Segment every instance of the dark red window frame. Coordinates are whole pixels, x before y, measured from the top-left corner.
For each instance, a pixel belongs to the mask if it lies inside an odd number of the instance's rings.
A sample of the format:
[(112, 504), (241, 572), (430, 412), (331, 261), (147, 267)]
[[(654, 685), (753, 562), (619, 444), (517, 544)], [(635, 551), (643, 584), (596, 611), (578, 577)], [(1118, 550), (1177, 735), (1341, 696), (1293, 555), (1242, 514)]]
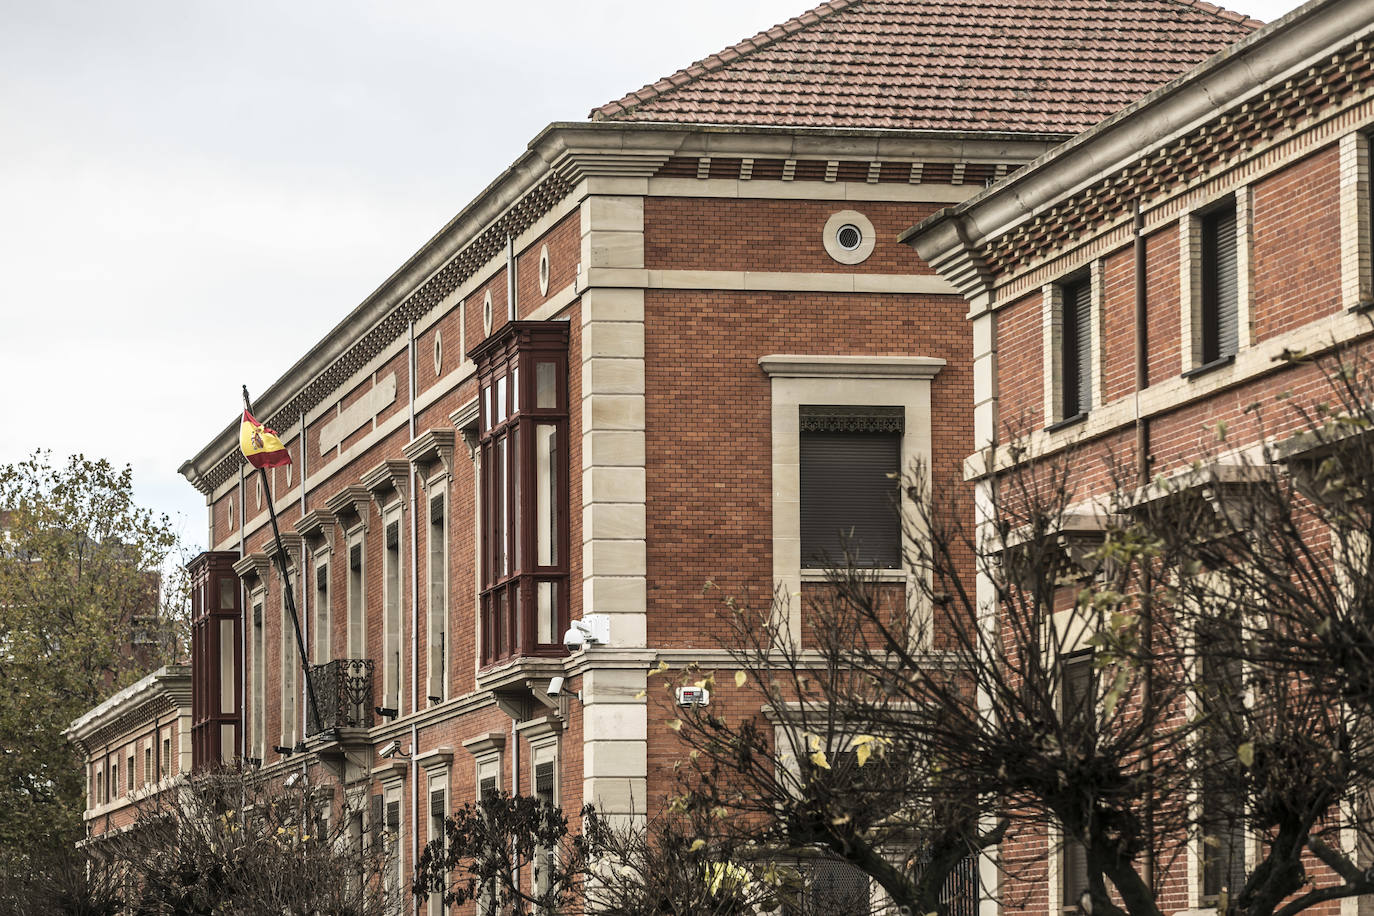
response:
[(520, 656), (565, 656), (562, 636), (568, 626), (569, 571), (568, 324), (561, 321), (518, 321), (508, 323), (471, 352), (478, 375), (481, 524), (480, 664), (487, 667)]

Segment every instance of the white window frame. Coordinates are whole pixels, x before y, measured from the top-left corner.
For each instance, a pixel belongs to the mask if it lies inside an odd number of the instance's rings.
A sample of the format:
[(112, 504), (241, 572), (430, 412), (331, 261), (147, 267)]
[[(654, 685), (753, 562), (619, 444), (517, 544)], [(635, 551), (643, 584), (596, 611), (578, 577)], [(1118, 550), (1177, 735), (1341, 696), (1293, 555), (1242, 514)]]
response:
[[(345, 588), (347, 619), (346, 633), (348, 657), (352, 659), (364, 659), (368, 657), (367, 631), (367, 563), (365, 533), (366, 529), (362, 524), (348, 531), (346, 536), (345, 571)], [(359, 551), (359, 564), (356, 576), (352, 564), (352, 551), (356, 546)]]
[(294, 629), (287, 600), (287, 584), (300, 578), (293, 573), (294, 565), (288, 564), (287, 580), (280, 580), (279, 651), (280, 669), (279, 673), (280, 733), (280, 746), (294, 747), (299, 739), (299, 720), (300, 666)]
[[(383, 571), (382, 582), (382, 685), (383, 705), (401, 711), (405, 670), (404, 660), (405, 576), (405, 557), (406, 541), (401, 499), (396, 499), (384, 510), (382, 530)], [(387, 543), (388, 531), (394, 523), (398, 538), (394, 553)], [(390, 566), (394, 556), (394, 588), (391, 581), (393, 577)]]
[[(251, 718), (250, 756), (261, 761), (265, 756), (266, 722), (266, 588), (260, 584), (250, 595), (250, 617), (249, 622), (251, 637), (252, 675), (250, 680), (251, 702)], [(159, 778), (163, 778), (169, 763), (159, 755), (160, 763)], [(163, 741), (160, 732), (156, 740)]]
[[(333, 591), (331, 578), (332, 572), (331, 562), (332, 553), (327, 544), (313, 553), (311, 566), (312, 570), (313, 614), (311, 626), (311, 648), (314, 664), (325, 664), (331, 660)], [(324, 576), (323, 601), (319, 586), (321, 570)]]
[(1343, 135), (1339, 142), (1339, 181), (1342, 303), (1348, 310), (1357, 310), (1374, 302), (1374, 241), (1371, 237), (1371, 145), (1366, 128)]
[[(448, 699), (453, 660), (448, 608), (450, 503), (447, 474), (441, 474), (431, 479), (426, 486), (425, 514), (426, 524), (427, 619), (428, 679), (427, 696), (442, 702)], [(436, 499), (442, 502), (442, 523), (437, 526), (432, 522), (433, 503)], [(435, 564), (436, 552), (433, 541), (437, 529), (439, 534), (438, 565)]]
[(1080, 411), (1069, 415), (1064, 399), (1064, 286), (1088, 282), (1090, 303), (1088, 332), (1091, 364), (1089, 369), (1090, 389), (1086, 413), (1103, 405), (1103, 261), (1095, 259), (1040, 287), (1042, 295), (1043, 405), (1044, 426), (1051, 428), (1080, 416)]
[(1214, 195), (1181, 218), (1178, 225), (1180, 274), (1181, 375), (1206, 367), (1202, 359), (1203, 283), (1202, 221), (1213, 211), (1229, 203), (1234, 206), (1236, 218), (1237, 290), (1237, 355), (1253, 344), (1251, 321), (1251, 247), (1252, 195), (1249, 185)]

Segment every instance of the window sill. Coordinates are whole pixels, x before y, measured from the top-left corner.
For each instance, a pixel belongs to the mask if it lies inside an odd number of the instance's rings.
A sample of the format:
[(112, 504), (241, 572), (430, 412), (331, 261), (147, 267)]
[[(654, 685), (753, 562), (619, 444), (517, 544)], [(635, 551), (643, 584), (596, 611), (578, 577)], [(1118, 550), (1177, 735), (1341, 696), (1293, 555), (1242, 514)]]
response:
[(1209, 374), (1224, 367), (1234, 364), (1236, 358), (1235, 354), (1230, 354), (1225, 356), (1181, 373), (1181, 377), (1189, 380)]
[(1045, 431), (1052, 433), (1077, 425), (1086, 421), (1088, 415), (1088, 411), (1083, 411), (1058, 421), (1045, 427)]
[[(908, 577), (907, 570), (898, 568), (884, 568), (860, 567), (863, 573), (881, 582), (905, 582)], [(826, 582), (829, 578), (830, 570), (823, 568), (803, 568), (801, 572), (801, 578), (804, 583)]]

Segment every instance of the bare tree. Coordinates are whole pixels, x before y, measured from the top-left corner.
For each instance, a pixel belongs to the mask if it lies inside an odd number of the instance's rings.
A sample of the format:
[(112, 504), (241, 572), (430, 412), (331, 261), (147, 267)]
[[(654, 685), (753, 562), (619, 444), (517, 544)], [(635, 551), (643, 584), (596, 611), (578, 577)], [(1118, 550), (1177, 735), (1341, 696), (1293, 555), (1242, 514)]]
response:
[(327, 817), (337, 787), (330, 783), (311, 785), (304, 777), (285, 783), (232, 769), (194, 776), (142, 803), (134, 827), (121, 834), (101, 839), (95, 848), (104, 868), (119, 876), (128, 890), (128, 906), (133, 912), (167, 914), (345, 914), (349, 916), (379, 916), (393, 911), (400, 891), (385, 880), (390, 861), (387, 843), (363, 843), (359, 836), (350, 836), (345, 819)]

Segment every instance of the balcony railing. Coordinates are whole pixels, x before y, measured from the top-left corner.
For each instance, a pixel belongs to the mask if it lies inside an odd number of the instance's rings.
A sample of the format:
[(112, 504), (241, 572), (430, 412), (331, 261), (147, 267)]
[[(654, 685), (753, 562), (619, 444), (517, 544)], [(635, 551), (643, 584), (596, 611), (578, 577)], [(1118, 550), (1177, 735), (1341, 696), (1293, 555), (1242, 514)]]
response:
[(374, 707), (373, 692), (374, 661), (370, 659), (337, 659), (324, 664), (312, 666), (310, 675), (318, 708), (319, 717), (318, 725), (307, 713), (307, 734), (312, 735), (331, 730), (370, 728), (373, 724)]

